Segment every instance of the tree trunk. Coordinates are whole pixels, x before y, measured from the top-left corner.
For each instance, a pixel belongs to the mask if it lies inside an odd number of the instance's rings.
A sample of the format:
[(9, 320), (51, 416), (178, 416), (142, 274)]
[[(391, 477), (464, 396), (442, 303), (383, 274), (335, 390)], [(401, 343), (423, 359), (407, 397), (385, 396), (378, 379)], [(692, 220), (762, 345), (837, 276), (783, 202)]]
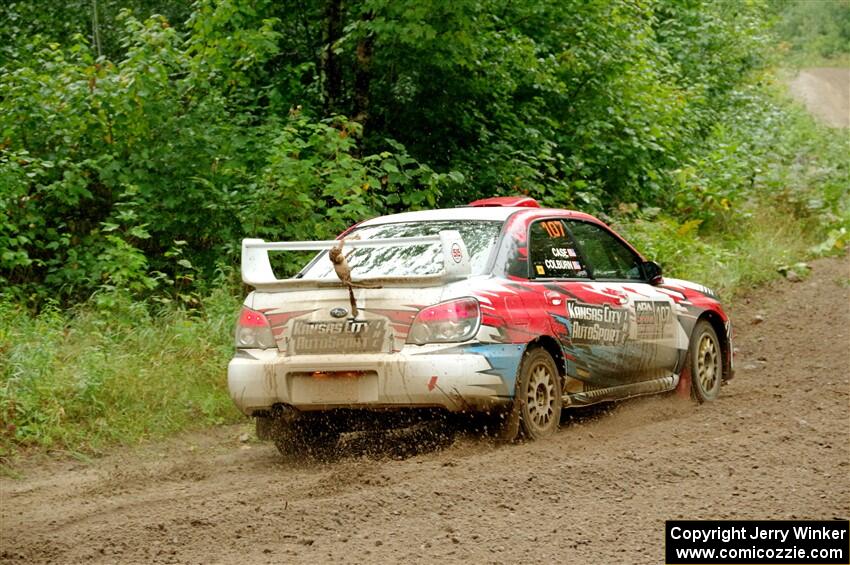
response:
[(342, 77), (339, 59), (333, 52), (335, 43), (341, 38), (342, 30), (342, 0), (326, 0), (325, 9), (325, 27), (323, 41), (324, 45), (322, 53), (321, 63), (324, 113), (329, 115), (337, 112), (342, 90)]
[[(369, 34), (361, 39), (357, 44), (355, 73), (354, 82), (354, 97), (353, 120), (359, 122), (365, 128), (369, 118), (371, 70), (371, 65), (373, 53), (373, 36)], [(372, 17), (372, 13), (364, 14), (364, 20), (369, 21)]]

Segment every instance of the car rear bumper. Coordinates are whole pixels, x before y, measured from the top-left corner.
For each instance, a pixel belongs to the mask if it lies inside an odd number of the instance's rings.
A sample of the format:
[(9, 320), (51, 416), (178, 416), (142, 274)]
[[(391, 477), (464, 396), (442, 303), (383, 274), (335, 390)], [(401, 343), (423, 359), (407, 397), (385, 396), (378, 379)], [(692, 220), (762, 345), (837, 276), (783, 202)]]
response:
[(283, 404), (305, 411), (344, 408), (441, 408), (454, 412), (470, 410), (479, 411), (508, 402), (513, 396), (516, 371), (524, 349), (518, 345), (498, 345), (464, 344), (443, 346), (406, 346), (401, 352), (391, 353), (287, 356), (276, 350), (240, 350), (228, 365), (228, 385), (231, 396), (239, 409), (248, 416), (267, 411), (276, 405)]

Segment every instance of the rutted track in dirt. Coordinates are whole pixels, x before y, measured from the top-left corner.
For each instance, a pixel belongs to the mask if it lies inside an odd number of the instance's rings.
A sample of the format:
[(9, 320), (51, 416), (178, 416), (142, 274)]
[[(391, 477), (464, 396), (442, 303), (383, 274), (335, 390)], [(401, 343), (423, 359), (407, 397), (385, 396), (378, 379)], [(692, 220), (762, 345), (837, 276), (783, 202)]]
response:
[(825, 123), (833, 127), (850, 127), (850, 68), (821, 67), (815, 68), (801, 69), (789, 85), (792, 95), (802, 102), (809, 111)]
[[(759, 289), (734, 309), (738, 373), (715, 403), (699, 406), (671, 396), (641, 399), (618, 405), (613, 410), (582, 412), (549, 441), (505, 446), (465, 436), (447, 446), (413, 437), (350, 445), (332, 462), (299, 464), (282, 460), (271, 445), (237, 442), (241, 427), (220, 428), (147, 447), (124, 451), (89, 464), (58, 462), (24, 468), (25, 479), (0, 479), (0, 562), (113, 563), (161, 562), (202, 563), (356, 562), (470, 560), (481, 562), (564, 561), (595, 563), (659, 563), (663, 554), (663, 520), (673, 518), (848, 518), (850, 509), (850, 259), (815, 261), (811, 278), (799, 283), (781, 282)], [(757, 314), (764, 316), (763, 323), (750, 324)]]

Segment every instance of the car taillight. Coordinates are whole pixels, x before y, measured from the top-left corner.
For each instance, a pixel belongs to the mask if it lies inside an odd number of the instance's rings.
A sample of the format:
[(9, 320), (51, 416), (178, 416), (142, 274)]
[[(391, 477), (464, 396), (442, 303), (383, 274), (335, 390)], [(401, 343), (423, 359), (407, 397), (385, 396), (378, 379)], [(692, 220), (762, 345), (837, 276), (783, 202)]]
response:
[(407, 342), (414, 344), (455, 342), (465, 341), (472, 338), (476, 334), (480, 324), (480, 310), (478, 301), (474, 298), (463, 298), (445, 302), (422, 309), (417, 315), (410, 329)]
[(262, 313), (243, 306), (240, 314), (236, 329), (235, 339), (237, 348), (266, 349), (273, 347), (276, 343), (268, 320)]

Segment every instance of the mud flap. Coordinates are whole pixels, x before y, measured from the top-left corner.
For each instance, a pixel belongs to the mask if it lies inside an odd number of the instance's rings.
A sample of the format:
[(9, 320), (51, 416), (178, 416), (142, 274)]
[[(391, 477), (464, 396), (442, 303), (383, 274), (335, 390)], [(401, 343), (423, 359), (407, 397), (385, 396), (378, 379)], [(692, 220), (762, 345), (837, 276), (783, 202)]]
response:
[(687, 363), (680, 374), (679, 382), (675, 390), (675, 395), (680, 398), (688, 399), (691, 398), (691, 378), (690, 363)]

